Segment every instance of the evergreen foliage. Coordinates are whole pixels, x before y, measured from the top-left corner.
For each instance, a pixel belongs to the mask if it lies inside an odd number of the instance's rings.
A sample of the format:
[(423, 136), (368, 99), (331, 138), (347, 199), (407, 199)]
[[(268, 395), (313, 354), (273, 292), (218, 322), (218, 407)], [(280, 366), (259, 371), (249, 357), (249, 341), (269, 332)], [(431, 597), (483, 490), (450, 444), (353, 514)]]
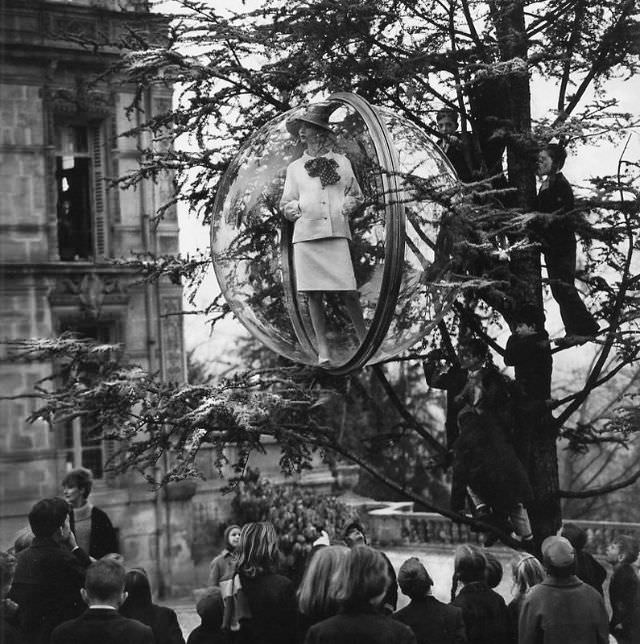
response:
[[(123, 55), (119, 70), (138, 90), (138, 100), (150, 84), (174, 86), (178, 92), (176, 106), (164, 114), (148, 115), (143, 126), (153, 144), (142, 152), (141, 168), (118, 180), (123, 188), (170, 171), (175, 175), (176, 197), (196, 216), (208, 223), (220, 178), (241, 143), (263, 124), (297, 104), (341, 90), (358, 92), (373, 104), (387, 107), (434, 135), (434, 113), (443, 104), (459, 112), (463, 139), (475, 180), (450, 210), (463, 234), (454, 249), (457, 284), (463, 289), (456, 307), (439, 332), (396, 362), (338, 379), (278, 360), (266, 363), (213, 384), (161, 383), (156, 376), (114, 359), (114, 352), (64, 338), (16, 344), (20, 359), (55, 361), (64, 378), (41, 385), (36, 395), (42, 402), (30, 418), (53, 422), (98, 412), (96, 431), (124, 442), (115, 467), (139, 469), (149, 477), (163, 453), (171, 453), (171, 467), (161, 482), (199, 474), (193, 462), (202, 443), (213, 444), (218, 467), (228, 466), (227, 445), (238, 446), (232, 467), (241, 474), (251, 451), (262, 449), (262, 436), (275, 436), (282, 448), (281, 465), (286, 473), (309, 466), (312, 450), (354, 462), (396, 492), (465, 523), (469, 520), (448, 511), (403, 474), (414, 453), (431, 478), (444, 452), (439, 424), (425, 413), (417, 361), (434, 345), (450, 346), (450, 336), (473, 330), (501, 354), (504, 350), (492, 339), (497, 325), (512, 326), (515, 315), (524, 305), (543, 306), (539, 248), (529, 242), (525, 231), (535, 212), (535, 153), (551, 137), (561, 137), (571, 149), (596, 140), (621, 147), (617, 173), (596, 179), (577, 204), (584, 217), (580, 233), (588, 251), (582, 273), (589, 306), (606, 327), (598, 337), (597, 352), (588, 374), (565, 392), (554, 392), (555, 409), (533, 440), (529, 472), (537, 499), (531, 512), (537, 539), (556, 531), (560, 518), (560, 498), (577, 490), (559, 490), (557, 442), (565, 436), (572, 450), (632, 443), (639, 427), (633, 390), (607, 416), (576, 420), (576, 414), (607, 384), (638, 369), (638, 164), (626, 158), (624, 140), (635, 122), (633, 115), (621, 113), (607, 90), (607, 79), (633, 76), (638, 66), (638, 8), (633, 0), (542, 0), (534, 3), (521, 0), (355, 0), (269, 0), (227, 11), (212, 3), (182, 0), (183, 14), (175, 19), (166, 46), (152, 45), (141, 35)], [(171, 279), (196, 289), (207, 261), (205, 252), (200, 257), (171, 258), (140, 257), (136, 264), (147, 280)], [(555, 93), (555, 110), (536, 122), (531, 112), (533, 80)], [(591, 497), (632, 483), (640, 474), (633, 473), (578, 493)], [(213, 322), (228, 313), (228, 306), (217, 298), (205, 312)], [(505, 153), (508, 183), (499, 180)], [(394, 452), (401, 460), (399, 467), (387, 467)], [(88, 361), (96, 366), (88, 377), (83, 366)], [(510, 261), (498, 263), (495, 256), (502, 252)]]

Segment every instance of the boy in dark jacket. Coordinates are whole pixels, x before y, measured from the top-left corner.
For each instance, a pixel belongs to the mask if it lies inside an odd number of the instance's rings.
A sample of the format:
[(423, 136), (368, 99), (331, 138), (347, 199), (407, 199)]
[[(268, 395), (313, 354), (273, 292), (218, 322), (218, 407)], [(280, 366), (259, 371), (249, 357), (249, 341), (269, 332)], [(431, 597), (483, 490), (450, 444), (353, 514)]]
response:
[(620, 535), (609, 544), (606, 554), (608, 562), (614, 566), (614, 571), (610, 582), (609, 593), (612, 610), (612, 615), (610, 623), (610, 631), (615, 637), (619, 644), (633, 644), (640, 643), (640, 581), (632, 565), (640, 553), (638, 542), (630, 536)]
[(398, 571), (398, 581), (401, 591), (411, 599), (410, 604), (393, 614), (393, 618), (405, 624), (411, 628), (416, 636), (417, 644), (463, 644), (467, 642), (461, 608), (444, 604), (433, 597), (431, 593), (433, 582), (427, 571), (417, 557), (411, 557), (404, 562)]

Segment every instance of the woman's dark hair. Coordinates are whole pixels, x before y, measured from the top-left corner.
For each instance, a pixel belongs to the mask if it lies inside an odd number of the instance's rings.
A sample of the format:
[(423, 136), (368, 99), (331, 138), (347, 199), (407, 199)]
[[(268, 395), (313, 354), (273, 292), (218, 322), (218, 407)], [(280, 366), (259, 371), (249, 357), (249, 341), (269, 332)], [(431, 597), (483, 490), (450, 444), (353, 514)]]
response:
[(272, 572), (276, 569), (279, 559), (279, 555), (276, 531), (272, 523), (268, 522), (247, 523), (242, 527), (240, 539), (238, 562), (238, 568), (241, 573), (249, 577), (253, 577)]
[(489, 588), (496, 588), (501, 582), (503, 575), (503, 567), (499, 560), (490, 552), (485, 553), (486, 563), (485, 578)]
[(554, 169), (557, 171), (563, 168), (567, 155), (565, 147), (559, 143), (548, 143), (542, 148), (549, 155), (552, 160)]
[(125, 591), (128, 593), (127, 598), (120, 608), (120, 612), (128, 617), (140, 618), (135, 616), (142, 610), (150, 608), (152, 604), (151, 589), (149, 580), (145, 571), (141, 569), (132, 569), (127, 572), (125, 576)]
[(92, 488), (93, 476), (91, 471), (85, 468), (76, 468), (67, 473), (62, 482), (62, 487), (72, 488), (75, 487), (79, 488), (82, 492), (84, 499), (88, 498)]
[(387, 569), (387, 564), (382, 554), (370, 547), (365, 545), (353, 547), (349, 553), (346, 568), (346, 575), (338, 595), (338, 599), (346, 612), (353, 612), (371, 607), (371, 600), (384, 594), (390, 582)]

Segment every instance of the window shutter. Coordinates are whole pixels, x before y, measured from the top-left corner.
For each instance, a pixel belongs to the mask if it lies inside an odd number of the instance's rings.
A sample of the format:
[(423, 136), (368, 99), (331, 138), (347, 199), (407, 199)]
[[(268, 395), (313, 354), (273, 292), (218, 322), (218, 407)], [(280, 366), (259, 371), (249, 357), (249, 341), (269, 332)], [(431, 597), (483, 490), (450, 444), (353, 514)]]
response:
[(93, 195), (93, 232), (94, 256), (97, 261), (106, 257), (107, 253), (107, 233), (106, 188), (104, 178), (105, 159), (104, 158), (104, 139), (101, 126), (95, 126), (91, 132), (93, 175), (94, 184)]

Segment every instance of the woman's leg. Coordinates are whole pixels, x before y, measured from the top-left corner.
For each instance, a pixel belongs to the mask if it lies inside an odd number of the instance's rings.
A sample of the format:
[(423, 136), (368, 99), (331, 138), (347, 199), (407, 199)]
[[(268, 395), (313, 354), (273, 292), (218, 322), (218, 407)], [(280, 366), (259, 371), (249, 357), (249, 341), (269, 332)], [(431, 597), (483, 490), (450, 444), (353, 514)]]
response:
[(355, 329), (358, 339), (362, 342), (367, 333), (366, 329), (359, 297), (359, 293), (356, 291), (341, 292), (342, 300), (347, 310), (347, 312)]
[(309, 300), (309, 311), (312, 324), (317, 341), (319, 358), (319, 363), (325, 363), (329, 361), (329, 351), (326, 334), (326, 320), (323, 303), (323, 293), (319, 291), (311, 291), (307, 293)]

